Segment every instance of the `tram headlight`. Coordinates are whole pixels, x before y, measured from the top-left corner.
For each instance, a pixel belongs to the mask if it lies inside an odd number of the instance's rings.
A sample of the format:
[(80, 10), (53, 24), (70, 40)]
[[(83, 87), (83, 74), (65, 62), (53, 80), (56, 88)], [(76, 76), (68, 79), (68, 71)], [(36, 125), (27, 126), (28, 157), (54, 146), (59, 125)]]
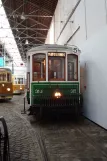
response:
[(62, 92), (58, 92), (58, 91), (54, 93), (54, 95), (56, 98), (60, 98), (62, 96), (61, 93)]
[(4, 87), (4, 84), (1, 85)]
[(7, 91), (10, 91), (12, 89), (8, 88), (7, 87)]
[(22, 87), (20, 87), (20, 90), (22, 90)]

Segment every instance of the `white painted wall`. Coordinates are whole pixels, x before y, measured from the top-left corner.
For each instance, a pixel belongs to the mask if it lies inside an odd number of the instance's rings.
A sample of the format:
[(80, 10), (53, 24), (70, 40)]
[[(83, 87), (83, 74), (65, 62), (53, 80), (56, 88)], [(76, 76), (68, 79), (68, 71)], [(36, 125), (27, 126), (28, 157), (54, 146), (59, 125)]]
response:
[(99, 30), (99, 33), (98, 33), (92, 37), (85, 43), (81, 49), (82, 49), (81, 60), (81, 66), (83, 66), (84, 67), (85, 62), (86, 64), (86, 69), (85, 67), (86, 72), (85, 71), (86, 77), (86, 82), (85, 80), (86, 89), (84, 93), (84, 112), (85, 116), (86, 116), (95, 122), (107, 129), (107, 27), (104, 27), (103, 30)]
[(47, 38), (45, 42), (45, 44), (54, 44), (55, 41), (54, 36), (54, 17), (53, 17), (50, 28), (48, 32)]
[[(51, 30), (52, 26), (51, 24), (50, 28), (51, 32), (54, 32), (55, 30), (55, 34), (53, 33), (55, 41), (55, 43), (59, 44), (63, 44), (66, 43), (70, 36), (75, 32), (79, 25), (81, 27), (69, 43), (70, 44), (78, 45), (80, 46), (88, 39), (94, 34), (96, 33), (107, 24), (107, 0), (81, 0), (81, 1), (76, 9), (74, 13), (69, 20), (64, 30), (58, 40), (57, 39), (59, 35), (62, 28), (66, 22), (67, 19), (75, 6), (79, 0), (59, 0), (55, 11), (54, 17), (52, 22), (54, 27), (53, 31)], [(50, 44), (50, 34), (48, 34), (47, 38), (46, 43)]]
[[(84, 79), (87, 87), (84, 93), (84, 114), (90, 119), (107, 129), (107, 107), (106, 109), (107, 103), (106, 104), (107, 97), (107, 73), (106, 75), (107, 64), (106, 60), (107, 60), (107, 10), (107, 0), (81, 0), (73, 15), (72, 15), (67, 24), (60, 37), (59, 36), (61, 30), (66, 22), (67, 19), (75, 6), (79, 0), (59, 0), (56, 8), (54, 22), (53, 20), (54, 26), (54, 39), (57, 44), (65, 44), (68, 40), (73, 34), (80, 25), (80, 28), (76, 34), (72, 38), (68, 43), (70, 46), (70, 44), (77, 45), (81, 50), (82, 51), (81, 56), (81, 64), (84, 68), (84, 64), (86, 63), (86, 68), (85, 79)], [(49, 45), (50, 41), (47, 36), (48, 43)]]

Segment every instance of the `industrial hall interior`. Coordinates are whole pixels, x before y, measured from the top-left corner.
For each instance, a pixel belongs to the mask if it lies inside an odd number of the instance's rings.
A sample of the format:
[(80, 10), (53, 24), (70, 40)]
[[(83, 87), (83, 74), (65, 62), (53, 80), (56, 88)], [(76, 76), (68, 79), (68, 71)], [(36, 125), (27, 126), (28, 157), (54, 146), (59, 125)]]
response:
[(0, 161), (107, 161), (107, 58), (107, 0), (0, 0)]

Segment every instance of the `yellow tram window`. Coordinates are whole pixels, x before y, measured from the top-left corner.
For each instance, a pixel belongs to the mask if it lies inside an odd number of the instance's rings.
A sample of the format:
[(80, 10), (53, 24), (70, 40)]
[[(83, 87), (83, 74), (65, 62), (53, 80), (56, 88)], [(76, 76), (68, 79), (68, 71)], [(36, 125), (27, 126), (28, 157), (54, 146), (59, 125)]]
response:
[(46, 79), (46, 64), (45, 66), (46, 59), (46, 55), (44, 54), (37, 54), (33, 55), (33, 81), (45, 81)]
[(48, 59), (48, 79), (51, 80), (55, 80), (59, 81), (57, 80), (62, 81), (60, 80), (64, 81), (65, 79), (65, 56), (61, 54), (60, 52), (61, 56), (59, 54), (58, 56), (56, 55), (60, 53), (58, 53), (54, 53), (51, 57), (49, 52), (48, 54), (49, 56)]
[(18, 84), (23, 84), (23, 78), (18, 78)]
[(67, 59), (68, 64), (67, 62), (68, 65), (68, 81), (77, 81), (78, 79), (78, 56), (73, 54), (68, 54)]

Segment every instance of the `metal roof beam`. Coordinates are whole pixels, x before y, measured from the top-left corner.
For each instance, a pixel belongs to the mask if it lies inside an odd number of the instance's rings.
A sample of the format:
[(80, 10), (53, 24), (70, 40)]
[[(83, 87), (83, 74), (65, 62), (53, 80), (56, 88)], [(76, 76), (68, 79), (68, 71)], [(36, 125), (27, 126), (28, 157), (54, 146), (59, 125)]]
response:
[[(17, 22), (19, 24), (17, 25), (22, 25), (23, 27), (27, 27), (26, 26)], [(11, 11), (12, 9), (11, 8), (4, 6)], [(48, 27), (49, 26), (45, 26), (47, 29), (43, 29), (43, 30), (48, 30)], [(38, 24), (35, 24), (32, 26), (31, 27), (37, 26), (36, 25)], [(34, 32), (36, 32), (39, 34), (44, 35), (36, 31)], [(13, 22), (15, 22), (11, 19), (8, 19)], [(32, 21), (36, 22), (34, 21), (38, 22), (36, 20), (34, 20)], [(33, 28), (32, 30), (33, 32), (34, 30)], [(38, 29), (38, 30), (42, 30), (42, 29)], [(43, 24), (39, 23), (40, 24), (42, 25)], [(19, 13), (18, 12), (18, 14), (19, 14)], [(28, 26), (28, 28), (29, 28), (29, 27)]]
[[(21, 25), (26, 28), (26, 26), (22, 24)], [(44, 35), (40, 33), (35, 31), (37, 33), (42, 35)], [(11, 18), (10, 21), (14, 22)], [(33, 26), (30, 27), (32, 27), (36, 25), (35, 23)], [(34, 31), (34, 29), (31, 30)], [(23, 33), (25, 30), (22, 32)]]
[[(34, 40), (38, 41), (42, 43), (45, 43), (40, 40), (37, 39), (42, 38), (43, 40), (43, 37), (35, 37), (27, 36), (27, 34), (24, 34), (28, 37), (20, 37), (23, 38), (27, 38), (36, 39)], [(14, 37), (16, 38), (15, 35)], [(18, 37), (17, 36), (17, 38), (18, 38)], [(44, 37), (44, 39), (45, 39), (45, 38)]]
[[(34, 22), (43, 26), (47, 28), (49, 27), (37, 21), (32, 18), (28, 17), (28, 19), (30, 19), (34, 21)], [(11, 10), (10, 8), (6, 7), (7, 8)], [(10, 20), (10, 17), (7, 19)], [(20, 14), (19, 12), (18, 14)], [(15, 12), (16, 12), (16, 11), (15, 10)], [(13, 13), (12, 12), (12, 14), (13, 14)]]
[[(32, 26), (30, 27), (22, 28), (14, 27), (10, 28), (13, 30), (20, 29), (21, 30), (25, 29), (26, 30), (45, 30), (43, 31), (47, 30), (46, 31), (49, 29), (39, 28), (32, 28)], [(9, 28), (0, 28), (1, 29), (11, 29)], [(18, 26), (20, 24), (19, 22)], [(37, 24), (36, 23), (36, 25), (37, 25)]]
[[(24, 37), (20, 37), (23, 38), (28, 38), (35, 39), (37, 38), (40, 39), (38, 38), (42, 39), (46, 39), (46, 37), (35, 37), (28, 36)], [(0, 37), (1, 38), (14, 38), (12, 37)], [(15, 38), (19, 38), (19, 36), (14, 36)], [(26, 34), (25, 33), (25, 35), (26, 35)]]
[[(10, 14), (12, 15), (19, 9), (22, 7), (23, 7), (24, 3), (17, 8), (15, 9), (17, 10), (12, 10), (14, 11)], [(9, 21), (11, 16), (8, 18)], [(5, 7), (5, 6), (4, 5), (4, 7)]]
[(3, 5), (4, 7), (4, 4), (8, 1), (6, 0), (3, 2), (2, 1), (2, 6), (1, 4), (0, 9)]
[[(17, 26), (16, 24), (15, 29), (18, 25), (22, 24), (22, 22), (26, 21), (24, 20), (22, 20), (19, 24), (16, 20)], [(32, 13), (31, 11), (28, 15), (32, 14)]]
[(39, 5), (36, 4), (32, 2), (28, 1), (27, 3), (29, 3), (33, 6), (39, 9), (39, 10), (43, 10), (42, 11), (49, 14), (50, 15), (52, 15), (52, 12), (51, 11), (39, 6)]
[(28, 19), (30, 19), (36, 23), (45, 27), (48, 29), (48, 26), (44, 25), (44, 24), (39, 22), (34, 19), (29, 17)]
[[(24, 14), (25, 17), (34, 17), (39, 18), (37, 17), (43, 18), (41, 17), (46, 18), (52, 18), (54, 16), (50, 16), (40, 15), (30, 15), (32, 14), (28, 15), (30, 14), (26, 15)], [(20, 14), (9, 14), (3, 15), (5, 14), (0, 14), (0, 16), (4, 16), (9, 17), (7, 16), (12, 17), (14, 16), (16, 18), (23, 16)], [(33, 12), (34, 12), (34, 11), (33, 10)]]

